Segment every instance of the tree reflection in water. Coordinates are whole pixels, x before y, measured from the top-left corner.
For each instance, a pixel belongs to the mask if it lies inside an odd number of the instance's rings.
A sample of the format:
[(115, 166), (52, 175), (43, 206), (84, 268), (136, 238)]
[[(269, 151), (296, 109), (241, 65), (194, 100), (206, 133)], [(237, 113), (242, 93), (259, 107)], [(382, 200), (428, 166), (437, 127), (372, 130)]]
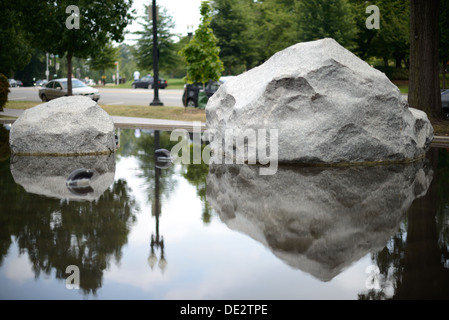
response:
[(27, 253), (31, 263), (35, 278), (45, 275), (49, 276), (54, 269), (55, 278), (65, 282), (68, 275), (65, 270), (70, 264), (78, 267), (80, 271), (80, 288), (84, 295), (95, 295), (98, 289), (102, 287), (103, 277), (103, 272), (110, 266), (111, 259), (120, 262), (122, 247), (126, 244), (131, 225), (135, 222), (136, 203), (130, 192), (126, 181), (118, 180), (103, 193), (100, 198), (94, 201), (73, 201), (50, 198), (24, 191), (20, 185), (16, 184), (11, 174), (9, 159), (0, 162), (0, 190), (2, 199), (9, 199), (0, 203), (0, 264), (6, 256), (14, 238), (21, 254)]
[[(207, 176), (209, 172), (209, 165), (201, 161), (201, 164), (193, 164), (193, 160), (194, 148), (192, 143), (190, 146), (190, 153), (191, 159), (190, 164), (183, 164), (183, 169), (182, 176), (191, 184), (196, 188), (197, 195), (201, 200), (203, 208), (202, 217), (204, 224), (209, 224), (212, 216), (212, 209), (209, 204), (206, 198), (207, 182)], [(201, 153), (202, 155), (206, 145), (201, 145)]]
[(370, 299), (395, 299), (399, 300), (432, 299), (449, 299), (449, 192), (449, 151), (444, 149), (432, 148), (428, 153), (428, 160), (434, 172), (434, 177), (425, 197), (417, 198), (408, 210), (407, 215), (400, 229), (391, 239), (384, 249), (372, 255), (373, 264), (378, 265), (380, 273), (375, 277), (380, 288), (368, 290), (359, 294), (359, 299), (363, 300)]

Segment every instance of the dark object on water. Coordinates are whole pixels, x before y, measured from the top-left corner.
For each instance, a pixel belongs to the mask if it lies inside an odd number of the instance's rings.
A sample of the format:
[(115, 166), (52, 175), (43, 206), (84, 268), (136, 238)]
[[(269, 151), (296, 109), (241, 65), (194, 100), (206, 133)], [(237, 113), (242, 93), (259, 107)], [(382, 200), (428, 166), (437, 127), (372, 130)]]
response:
[(159, 149), (155, 151), (156, 162), (155, 164), (157, 168), (161, 169), (165, 169), (171, 166), (172, 162), (173, 162), (173, 158), (168, 150), (164, 149)]
[(93, 176), (94, 172), (92, 170), (83, 168), (80, 168), (73, 171), (72, 172), (67, 179), (68, 182), (81, 180), (82, 179), (89, 179)]
[(82, 196), (90, 193), (94, 191), (89, 184), (90, 180), (94, 173), (91, 169), (80, 168), (71, 172), (71, 173), (67, 179), (66, 184), (67, 188), (75, 195)]

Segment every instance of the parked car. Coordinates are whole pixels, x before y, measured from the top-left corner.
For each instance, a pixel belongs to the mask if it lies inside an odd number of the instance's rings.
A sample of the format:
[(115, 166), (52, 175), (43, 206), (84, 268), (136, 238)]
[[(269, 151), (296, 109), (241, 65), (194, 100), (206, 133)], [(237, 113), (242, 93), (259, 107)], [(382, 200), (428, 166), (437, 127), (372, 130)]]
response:
[[(134, 80), (131, 86), (134, 89), (138, 88), (153, 89), (154, 77), (150, 75), (148, 75), (143, 77), (139, 80)], [(162, 89), (166, 88), (168, 84), (166, 80), (164, 78), (160, 77), (159, 76), (158, 87), (158, 88)]]
[(14, 79), (8, 79), (9, 85), (11, 87), (17, 87), (18, 85), (17, 86), (17, 81)]
[(219, 80), (224, 83), (225, 82), (228, 80), (229, 80), (235, 77), (236, 76), (221, 76)]
[(20, 80), (16, 80), (17, 86), (19, 87), (23, 87), (23, 82)]
[[(48, 82), (45, 86), (40, 89), (38, 93), (40, 99), (44, 102), (64, 96), (67, 96), (67, 78), (62, 78), (60, 79), (55, 79)], [(83, 95), (92, 98), (96, 103), (100, 99), (100, 95), (98, 89), (89, 86), (84, 83), (79, 79), (73, 78), (72, 81), (72, 95)]]
[(41, 87), (46, 85), (48, 82), (48, 81), (44, 79), (42, 80), (37, 80), (34, 84), (34, 86), (41, 86)]
[[(198, 107), (198, 94), (200, 90), (203, 90), (203, 83), (196, 83), (194, 84), (190, 84), (184, 85), (184, 90), (182, 98), (183, 105), (186, 107)], [(223, 82), (224, 81), (209, 81), (205, 88), (205, 92), (208, 99), (216, 92)]]
[(86, 85), (91, 86), (95, 86), (96, 84), (94, 80), (89, 78), (88, 79), (84, 79), (80, 80), (83, 81)]
[(445, 114), (448, 119), (449, 119), (449, 89), (441, 92), (441, 97), (442, 107)]

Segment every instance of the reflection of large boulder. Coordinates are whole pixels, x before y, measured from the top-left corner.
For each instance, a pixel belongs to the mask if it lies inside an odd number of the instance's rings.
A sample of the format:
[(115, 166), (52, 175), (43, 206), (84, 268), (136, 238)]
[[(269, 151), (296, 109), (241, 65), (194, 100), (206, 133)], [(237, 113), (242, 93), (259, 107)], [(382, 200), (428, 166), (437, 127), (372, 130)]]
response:
[(356, 166), (340, 168), (308, 167), (280, 167), (275, 176), (260, 176), (256, 166), (240, 165), (211, 165), (207, 183), (207, 200), (218, 213), (221, 219), (230, 228), (244, 233), (265, 245), (278, 257), (292, 267), (303, 270), (324, 281), (328, 281), (340, 273), (343, 269), (372, 251), (383, 248), (389, 239), (398, 229), (400, 223), (413, 200), (426, 193), (432, 179), (432, 171), (420, 162), (408, 165), (373, 166), (369, 167)]
[(94, 101), (90, 98), (82, 96), (70, 96), (56, 99), (36, 106), (30, 109), (25, 110), (12, 126), (10, 133), (11, 152), (20, 155), (79, 155), (108, 154), (115, 151), (116, 147), (114, 122), (111, 117)]
[[(16, 183), (20, 185), (28, 192), (42, 195), (54, 198), (76, 200), (85, 200), (92, 201), (97, 199), (114, 183), (115, 169), (115, 159), (114, 155), (100, 155), (96, 156), (56, 157), (12, 156), (10, 166), (12, 175)], [(85, 169), (94, 174), (87, 179), (81, 179), (83, 174), (78, 174), (79, 184), (76, 179), (69, 182), (69, 177), (78, 169)]]
[[(433, 138), (433, 128), (424, 112), (408, 107), (399, 90), (385, 75), (357, 57), (332, 39), (323, 39), (315, 41), (299, 43), (277, 53), (263, 64), (227, 81), (219, 89), (209, 100), (206, 108), (207, 126), (218, 143), (216, 153), (220, 153), (219, 145), (225, 145), (224, 140), (229, 140), (224, 134), (232, 131), (249, 129), (255, 131), (259, 129), (278, 130), (278, 158), (279, 162), (323, 163), (350, 163), (396, 161), (402, 161), (423, 157)], [(243, 146), (227, 141), (230, 147), (224, 151), (229, 154)], [(249, 140), (248, 144), (255, 143)]]

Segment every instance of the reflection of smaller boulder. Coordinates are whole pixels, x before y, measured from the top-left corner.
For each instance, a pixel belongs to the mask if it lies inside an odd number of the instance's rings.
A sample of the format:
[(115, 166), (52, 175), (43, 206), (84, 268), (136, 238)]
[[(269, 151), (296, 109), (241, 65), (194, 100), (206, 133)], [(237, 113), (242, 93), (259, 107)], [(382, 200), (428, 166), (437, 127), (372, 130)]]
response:
[(100, 155), (98, 156), (56, 157), (15, 156), (11, 158), (11, 172), (16, 183), (20, 184), (28, 192), (42, 195), (54, 198), (76, 200), (87, 200), (92, 201), (98, 199), (110, 185), (114, 182), (115, 170), (115, 157), (112, 155)]

